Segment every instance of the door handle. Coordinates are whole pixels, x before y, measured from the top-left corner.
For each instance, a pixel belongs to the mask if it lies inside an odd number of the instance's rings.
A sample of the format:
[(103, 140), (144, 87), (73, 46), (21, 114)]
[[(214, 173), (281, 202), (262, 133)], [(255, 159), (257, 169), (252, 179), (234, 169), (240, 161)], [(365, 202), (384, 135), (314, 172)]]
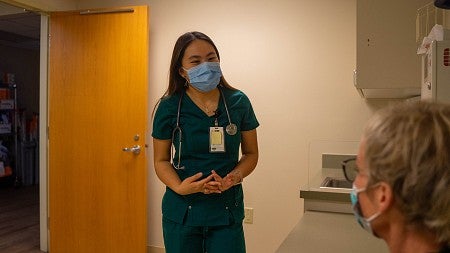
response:
[(130, 148), (126, 147), (122, 149), (125, 152), (130, 152), (136, 155), (140, 154), (141, 148), (141, 146), (139, 145), (134, 145), (134, 146)]

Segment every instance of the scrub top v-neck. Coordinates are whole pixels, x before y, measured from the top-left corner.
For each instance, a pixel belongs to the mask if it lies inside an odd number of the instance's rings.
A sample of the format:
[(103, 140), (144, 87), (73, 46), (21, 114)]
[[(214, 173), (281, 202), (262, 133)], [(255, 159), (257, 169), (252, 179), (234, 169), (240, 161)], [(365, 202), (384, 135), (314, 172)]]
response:
[[(259, 125), (248, 97), (242, 91), (221, 88), (229, 111), (231, 122), (237, 125), (238, 132), (234, 135), (225, 134), (225, 152), (209, 153), (209, 129), (214, 126), (217, 117), (218, 126), (225, 128), (229, 123), (222, 97), (219, 101), (216, 115), (209, 116), (203, 111), (184, 93), (181, 103), (179, 124), (182, 131), (181, 165), (185, 168), (176, 171), (181, 180), (201, 172), (207, 177), (214, 169), (222, 178), (229, 173), (237, 164), (239, 157), (239, 150), (241, 138), (241, 131), (248, 131), (254, 129)], [(225, 225), (229, 224), (230, 216), (234, 219), (239, 220), (243, 218), (243, 198), (241, 185), (238, 185), (220, 194), (208, 194), (198, 193), (182, 196), (177, 194), (167, 187), (163, 200), (163, 217), (181, 224), (202, 226)], [(152, 136), (157, 139), (167, 140), (172, 138), (172, 132), (176, 125), (178, 106), (181, 93), (173, 95), (162, 99), (155, 113)], [(176, 151), (174, 155), (176, 161), (178, 156), (178, 134), (173, 141)]]

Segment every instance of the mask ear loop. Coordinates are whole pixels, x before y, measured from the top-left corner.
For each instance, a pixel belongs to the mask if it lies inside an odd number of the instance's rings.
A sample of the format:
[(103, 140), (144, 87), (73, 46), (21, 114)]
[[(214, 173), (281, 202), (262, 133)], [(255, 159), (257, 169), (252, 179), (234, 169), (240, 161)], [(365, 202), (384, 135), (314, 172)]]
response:
[(186, 76), (181, 74), (180, 72), (180, 76), (185, 79), (185, 82), (184, 87), (188, 88), (187, 87), (189, 86), (188, 75), (189, 77), (188, 72), (189, 71), (182, 66), (180, 67), (186, 72)]

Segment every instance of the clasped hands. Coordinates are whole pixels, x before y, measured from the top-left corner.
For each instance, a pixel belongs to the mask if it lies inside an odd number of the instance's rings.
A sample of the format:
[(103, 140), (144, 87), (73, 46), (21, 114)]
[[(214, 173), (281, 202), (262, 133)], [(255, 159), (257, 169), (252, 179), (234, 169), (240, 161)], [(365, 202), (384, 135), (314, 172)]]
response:
[(242, 181), (242, 173), (238, 170), (234, 170), (228, 174), (223, 178), (219, 175), (213, 170), (212, 170), (210, 175), (207, 178), (199, 179), (204, 175), (200, 172), (194, 175), (183, 180), (179, 186), (177, 193), (184, 195), (200, 192), (206, 194), (218, 194), (223, 192)]

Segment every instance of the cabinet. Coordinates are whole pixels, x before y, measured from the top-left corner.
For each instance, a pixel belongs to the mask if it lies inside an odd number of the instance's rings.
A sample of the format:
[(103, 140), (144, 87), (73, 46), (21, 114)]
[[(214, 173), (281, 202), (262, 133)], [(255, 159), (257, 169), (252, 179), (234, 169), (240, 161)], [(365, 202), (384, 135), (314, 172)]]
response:
[(417, 54), (416, 29), (416, 21), (417, 9), (427, 4), (430, 0), (399, 0), (395, 1), (383, 0), (357, 0), (357, 41), (356, 45), (357, 49), (356, 69), (354, 75), (354, 84), (362, 97), (369, 98), (406, 98), (420, 95), (421, 80), (420, 73), (420, 58)]
[(20, 182), (19, 181), (17, 170), (17, 151), (18, 147), (17, 128), (17, 98), (16, 85), (13, 83), (5, 83), (1, 80), (0, 85), (0, 178), (8, 178), (14, 177), (16, 183)]

